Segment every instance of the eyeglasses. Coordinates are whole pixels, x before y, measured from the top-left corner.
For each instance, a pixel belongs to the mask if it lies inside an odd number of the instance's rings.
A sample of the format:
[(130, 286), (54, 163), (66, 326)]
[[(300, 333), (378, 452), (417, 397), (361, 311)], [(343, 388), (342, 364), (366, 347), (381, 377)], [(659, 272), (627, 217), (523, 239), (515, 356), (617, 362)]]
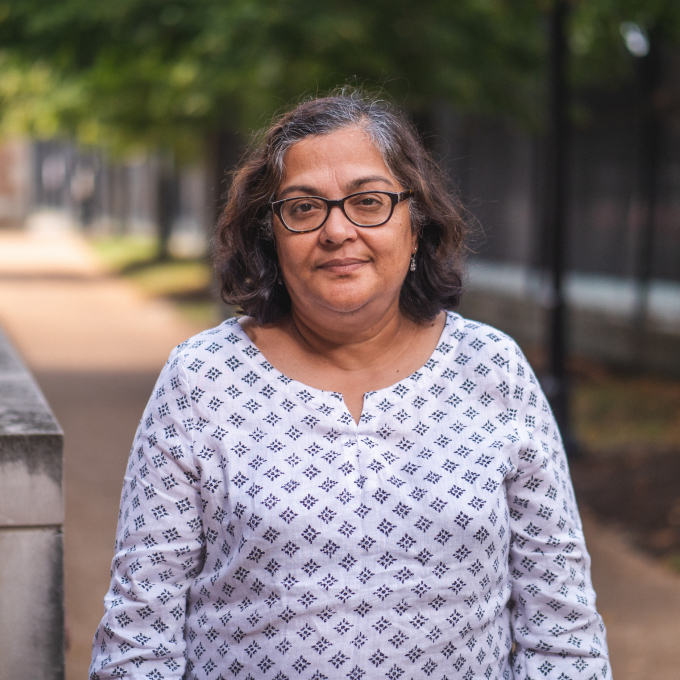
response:
[(273, 212), (281, 221), (285, 228), (294, 233), (307, 233), (320, 229), (327, 220), (333, 207), (338, 206), (350, 222), (358, 227), (378, 227), (389, 221), (397, 204), (413, 196), (414, 192), (410, 190), (400, 192), (367, 191), (351, 194), (341, 199), (331, 200), (314, 196), (293, 197), (271, 202), (270, 205)]

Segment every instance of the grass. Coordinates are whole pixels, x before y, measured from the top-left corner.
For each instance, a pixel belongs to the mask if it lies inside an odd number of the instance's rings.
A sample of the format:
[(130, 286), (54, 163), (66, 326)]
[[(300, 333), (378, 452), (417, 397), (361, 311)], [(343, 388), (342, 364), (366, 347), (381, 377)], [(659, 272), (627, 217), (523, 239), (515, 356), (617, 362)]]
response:
[(189, 259), (171, 259), (162, 261), (157, 259), (157, 240), (152, 237), (122, 235), (92, 239), (91, 243), (97, 255), (110, 273), (121, 276), (135, 283), (138, 288), (151, 297), (164, 298), (174, 303), (182, 315), (193, 323), (207, 327), (214, 326), (222, 320), (221, 308), (213, 292), (212, 269), (205, 260)]
[(680, 379), (666, 376), (617, 370), (581, 360), (573, 363), (572, 420), (574, 433), (585, 455), (571, 462), (572, 475), (578, 499), (600, 519), (623, 528), (637, 547), (659, 560), (673, 572), (680, 573)]
[(94, 237), (90, 242), (98, 256), (108, 270), (114, 273), (118, 273), (135, 264), (153, 261), (157, 251), (157, 241), (154, 237), (125, 235), (125, 236)]
[(668, 565), (672, 571), (676, 572), (676, 573), (680, 574), (680, 553), (675, 555), (668, 559)]
[(123, 272), (124, 276), (132, 280), (143, 290), (151, 296), (158, 297), (200, 298), (210, 289), (212, 282), (212, 274), (210, 268), (205, 262), (188, 260), (171, 260), (163, 262), (151, 262), (128, 269)]
[(572, 398), (572, 411), (575, 435), (589, 451), (614, 452), (648, 449), (661, 450), (680, 449), (680, 380), (661, 376), (625, 374), (600, 367), (595, 367), (587, 373), (580, 371), (576, 373)]
[[(586, 452), (612, 455), (631, 452), (647, 453), (676, 451), (680, 456), (680, 376), (671, 376), (650, 372), (637, 371), (630, 367), (613, 367), (597, 360), (571, 356), (568, 361), (572, 434)], [(545, 374), (547, 362), (543, 347), (530, 347), (526, 353), (538, 376)]]
[(206, 329), (219, 325), (225, 318), (224, 305), (211, 301), (203, 302), (196, 301), (192, 302), (175, 302), (176, 306), (183, 317), (191, 323), (202, 326)]

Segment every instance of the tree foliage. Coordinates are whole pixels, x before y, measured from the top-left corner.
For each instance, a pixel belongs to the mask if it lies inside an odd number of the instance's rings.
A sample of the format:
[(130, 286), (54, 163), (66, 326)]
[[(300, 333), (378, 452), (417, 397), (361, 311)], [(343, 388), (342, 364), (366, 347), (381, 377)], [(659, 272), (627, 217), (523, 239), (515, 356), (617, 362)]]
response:
[[(394, 99), (415, 112), (426, 111), (435, 102), (447, 102), (462, 111), (501, 113), (532, 125), (541, 120), (545, 54), (545, 14), (551, 3), (532, 0), (195, 0), (59, 0), (9, 0), (0, 5), (0, 95), (5, 129), (23, 128), (38, 135), (60, 130), (75, 132), (82, 141), (105, 141), (111, 146), (169, 146), (185, 156), (201, 148), (201, 139), (217, 130), (259, 128), (271, 113), (300, 96), (348, 82), (384, 89)], [(674, 38), (679, 32), (677, 3), (672, 0), (575, 0), (570, 41), (576, 58), (575, 77), (585, 82), (625, 76), (628, 67), (618, 28), (622, 20), (662, 24)]]
[[(326, 0), (195, 0), (171, 3), (161, 0), (118, 0), (114, 3), (88, 0), (23, 0), (5, 3), (0, 27), (0, 44), (7, 58), (19, 59), (46, 74), (51, 73), (60, 87), (67, 87), (72, 98), (48, 99), (55, 105), (52, 117), (86, 137), (101, 135), (116, 139), (191, 148), (198, 136), (226, 126), (244, 129), (261, 126), (264, 117), (299, 96), (349, 81), (384, 88), (395, 98), (416, 111), (434, 100), (450, 101), (462, 109), (509, 111), (518, 116), (527, 116), (525, 101), (535, 90), (542, 49), (535, 11), (529, 1), (429, 0)], [(26, 99), (33, 93), (47, 107), (42, 88), (24, 87)]]

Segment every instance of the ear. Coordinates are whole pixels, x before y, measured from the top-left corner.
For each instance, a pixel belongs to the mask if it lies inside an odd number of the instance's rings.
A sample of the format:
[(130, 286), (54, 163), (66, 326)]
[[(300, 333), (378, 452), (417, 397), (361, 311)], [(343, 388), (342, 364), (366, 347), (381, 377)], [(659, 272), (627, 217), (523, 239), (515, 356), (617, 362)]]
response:
[(412, 230), (411, 239), (411, 252), (414, 254), (417, 249), (419, 241), (419, 235), (416, 230)]

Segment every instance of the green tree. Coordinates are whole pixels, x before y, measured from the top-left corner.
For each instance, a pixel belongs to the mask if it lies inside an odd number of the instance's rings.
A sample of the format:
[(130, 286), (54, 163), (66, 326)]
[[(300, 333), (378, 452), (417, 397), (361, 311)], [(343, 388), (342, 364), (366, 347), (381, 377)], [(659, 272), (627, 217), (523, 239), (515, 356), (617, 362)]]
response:
[[(203, 141), (221, 130), (249, 130), (261, 126), (269, 114), (299, 96), (349, 81), (383, 88), (413, 112), (423, 113), (435, 102), (448, 102), (460, 111), (500, 113), (532, 125), (541, 121), (545, 48), (544, 19), (551, 6), (550, 0), (271, 0), (60, 0), (8, 0), (0, 5), (0, 90), (6, 122), (38, 132), (60, 128), (77, 134), (83, 141), (104, 141), (115, 148), (137, 144), (170, 147), (181, 157), (203, 152)], [(673, 0), (573, 0), (571, 38), (574, 80), (578, 83), (609, 83), (630, 75), (631, 65), (618, 29), (622, 21), (636, 21), (645, 28), (657, 27), (667, 41), (676, 41), (680, 35), (680, 4)]]
[[(527, 102), (537, 99), (542, 49), (540, 17), (533, 2), (501, 0), (431, 0), (315, 1), (309, 0), (197, 0), (178, 2), (155, 0), (122, 0), (112, 3), (77, 0), (16, 0), (5, 3), (0, 11), (0, 46), (16, 70), (21, 62), (43, 70), (68, 96), (46, 98), (48, 88), (24, 88), (25, 101), (36, 94), (36, 110), (52, 106), (51, 120), (89, 140), (104, 137), (109, 144), (169, 145), (182, 156), (197, 152), (199, 139), (223, 129), (250, 129), (262, 125), (266, 116), (298, 96), (349, 81), (383, 87), (397, 100), (416, 112), (424, 110), (434, 101), (448, 101), (462, 110), (504, 112), (529, 120), (534, 114)], [(5, 95), (6, 112), (12, 110), (13, 100)]]

